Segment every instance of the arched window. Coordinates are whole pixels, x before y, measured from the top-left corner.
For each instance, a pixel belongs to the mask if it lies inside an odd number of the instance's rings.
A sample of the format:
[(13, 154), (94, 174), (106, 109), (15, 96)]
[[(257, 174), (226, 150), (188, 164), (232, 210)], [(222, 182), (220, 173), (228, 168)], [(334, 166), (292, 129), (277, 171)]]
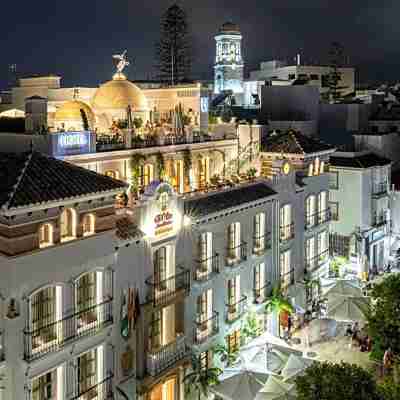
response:
[(82, 224), (83, 226), (83, 236), (87, 236), (92, 235), (95, 233), (95, 216), (92, 214), (86, 214), (83, 218)]
[(73, 208), (68, 208), (63, 210), (60, 217), (60, 236), (61, 242), (65, 242), (76, 238), (76, 212)]
[(120, 179), (119, 178), (120, 175), (118, 170), (106, 170), (104, 174), (109, 177), (116, 179)]
[(39, 246), (40, 248), (44, 248), (53, 245), (53, 228), (52, 224), (48, 223), (44, 223), (46, 224), (41, 225), (39, 229)]

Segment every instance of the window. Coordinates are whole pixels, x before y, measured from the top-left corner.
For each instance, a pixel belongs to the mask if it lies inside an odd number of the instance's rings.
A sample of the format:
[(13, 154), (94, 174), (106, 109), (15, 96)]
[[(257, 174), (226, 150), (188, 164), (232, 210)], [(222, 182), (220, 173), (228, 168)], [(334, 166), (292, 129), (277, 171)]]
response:
[(315, 163), (314, 170), (314, 174), (315, 176), (319, 175), (320, 171), (320, 161), (319, 157), (316, 157), (315, 161), (313, 162)]
[(241, 223), (237, 222), (229, 225), (228, 230), (228, 257), (232, 259), (238, 259), (240, 256), (240, 224)]
[(40, 248), (44, 248), (53, 245), (53, 228), (52, 224), (48, 223), (44, 223), (46, 224), (41, 225), (39, 229), (39, 246)]
[(206, 350), (208, 351), (201, 352), (199, 357), (199, 361), (200, 369), (203, 371), (208, 370), (206, 369), (212, 368), (213, 360), (212, 351), (210, 350)]
[(95, 216), (92, 214), (86, 214), (83, 218), (83, 223), (82, 221), (83, 229), (83, 236), (89, 236), (94, 234), (95, 232)]
[(328, 255), (328, 236), (327, 231), (323, 231), (318, 234), (317, 241), (317, 246), (318, 258), (319, 256), (318, 262), (321, 263), (325, 261)]
[[(212, 289), (207, 289), (209, 290), (204, 291), (201, 295), (197, 297), (197, 318), (199, 323), (202, 323), (208, 321), (212, 316), (212, 298), (213, 292), (212, 294)], [(207, 325), (204, 327), (207, 328)]]
[(150, 348), (152, 351), (156, 350), (161, 346), (162, 342), (162, 310), (158, 310), (152, 313), (152, 318), (150, 326), (150, 332), (149, 336), (150, 342)]
[(320, 163), (320, 169), (319, 173), (322, 174), (325, 172), (325, 163), (326, 162), (322, 161)]
[(309, 164), (308, 175), (309, 177), (313, 176), (314, 172), (314, 164), (312, 163)]
[(57, 319), (56, 286), (49, 286), (38, 291), (30, 297), (31, 333), (32, 331), (32, 351), (34, 351), (57, 339)]
[(315, 257), (315, 241), (314, 237), (313, 237), (306, 240), (305, 254), (306, 260), (305, 265), (306, 263), (306, 269), (311, 270), (315, 267), (314, 263)]
[(337, 202), (329, 202), (330, 211), (331, 213), (331, 217), (333, 221), (338, 221), (339, 219), (339, 203)]
[(255, 297), (256, 299), (260, 297), (265, 297), (264, 289), (265, 285), (265, 264), (263, 263), (259, 263), (261, 264), (256, 265), (254, 269), (254, 287)]
[(328, 210), (327, 206), (328, 198), (328, 192), (324, 191), (323, 191), (319, 193), (318, 198), (318, 223), (323, 223), (327, 221), (328, 219)]
[(284, 241), (288, 240), (292, 238), (294, 234), (292, 220), (292, 212), (291, 205), (287, 204), (280, 208), (280, 241)]
[(210, 232), (205, 232), (200, 235), (199, 248), (199, 255), (200, 267), (203, 272), (210, 271), (211, 271), (212, 267), (212, 233)]
[(32, 382), (32, 400), (52, 400), (57, 398), (57, 369), (55, 369), (50, 372), (48, 372), (41, 376), (36, 378)]
[(61, 242), (64, 242), (72, 240), (76, 238), (76, 212), (73, 208), (68, 208), (63, 210), (60, 217), (60, 230)]
[(329, 188), (335, 190), (337, 190), (339, 187), (339, 172), (337, 171), (330, 171), (329, 174)]
[(147, 186), (153, 181), (154, 171), (153, 165), (149, 164), (145, 164), (144, 166), (141, 166), (141, 182), (142, 186), (146, 187)]
[(311, 195), (307, 197), (306, 204), (306, 228), (308, 228), (312, 227), (316, 225), (316, 197), (315, 195)]
[(289, 74), (288, 76), (288, 80), (295, 80), (296, 79), (296, 75), (294, 74)]
[(288, 250), (286, 251), (281, 253), (280, 256), (280, 266), (281, 280), (281, 284), (282, 288), (286, 288), (290, 285), (294, 283), (294, 271), (291, 266), (291, 252), (292, 251)]
[(167, 249), (165, 246), (160, 248), (155, 251), (154, 260), (154, 265), (155, 283), (157, 286), (159, 290), (165, 289), (166, 287), (167, 260), (166, 258), (167, 254)]
[(78, 373), (78, 391), (79, 395), (84, 395), (84, 399), (90, 399), (97, 398), (97, 394), (98, 372), (98, 358), (97, 349), (89, 351), (78, 357), (77, 361)]
[(265, 247), (265, 213), (258, 213), (254, 218), (254, 248), (256, 251), (259, 250), (263, 250)]
[(78, 329), (87, 327), (97, 320), (97, 313), (95, 307), (97, 303), (97, 291), (98, 287), (97, 282), (97, 275), (96, 271), (92, 271), (84, 274), (77, 280), (75, 285), (76, 295), (76, 308), (78, 315)]
[(317, 74), (310, 74), (310, 80), (315, 80), (313, 81), (318, 80), (319, 80), (319, 75)]
[(104, 174), (109, 177), (116, 179), (119, 179), (120, 175), (119, 171), (115, 170), (106, 170)]
[(238, 350), (239, 352), (240, 344), (240, 330), (234, 330), (231, 335), (227, 335), (226, 340), (229, 354), (236, 353)]

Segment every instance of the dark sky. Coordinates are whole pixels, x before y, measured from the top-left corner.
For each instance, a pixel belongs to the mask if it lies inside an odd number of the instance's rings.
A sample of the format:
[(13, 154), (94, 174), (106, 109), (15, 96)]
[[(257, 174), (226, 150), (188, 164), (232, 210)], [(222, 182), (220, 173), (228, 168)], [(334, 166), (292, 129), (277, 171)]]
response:
[[(195, 44), (196, 56), (193, 70), (197, 77), (211, 78), (214, 53), (214, 35), (220, 25), (228, 20), (238, 23), (244, 36), (243, 49), (247, 70), (252, 69), (261, 61), (276, 57), (293, 58), (299, 50), (307, 60), (321, 60), (326, 56), (329, 45), (334, 40), (343, 44), (352, 64), (359, 68), (361, 80), (395, 80), (400, 70), (400, 1), (394, 0), (181, 0), (189, 15)], [(34, 73), (52, 72), (62, 75), (64, 85), (96, 85), (110, 78), (112, 73), (111, 54), (127, 48), (130, 59), (134, 59), (134, 65), (129, 68), (129, 79), (143, 79), (153, 72), (154, 44), (159, 35), (160, 14), (173, 2), (166, 0), (42, 0), (24, 1), (8, 1), (3, 4), (0, 32), (0, 87), (4, 89), (8, 78), (8, 64), (16, 63), (19, 72)]]

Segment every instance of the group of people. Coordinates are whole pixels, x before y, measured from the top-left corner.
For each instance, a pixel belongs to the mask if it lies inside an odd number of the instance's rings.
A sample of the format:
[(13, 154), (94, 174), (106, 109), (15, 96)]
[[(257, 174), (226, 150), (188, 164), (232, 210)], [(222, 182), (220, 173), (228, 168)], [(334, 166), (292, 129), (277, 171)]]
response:
[(345, 336), (347, 336), (351, 337), (351, 340), (350, 347), (357, 347), (362, 352), (370, 352), (372, 349), (372, 340), (368, 334), (363, 334), (359, 327), (359, 326), (358, 322), (355, 322), (351, 325), (349, 324), (346, 329)]

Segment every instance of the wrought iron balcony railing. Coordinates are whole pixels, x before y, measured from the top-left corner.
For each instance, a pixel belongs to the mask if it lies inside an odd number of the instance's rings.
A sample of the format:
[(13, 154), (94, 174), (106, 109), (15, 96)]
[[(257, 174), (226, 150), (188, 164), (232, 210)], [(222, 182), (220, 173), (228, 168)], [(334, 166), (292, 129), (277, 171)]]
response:
[(209, 280), (216, 274), (220, 273), (219, 266), (219, 255), (218, 253), (208, 258), (201, 260), (195, 260), (196, 268), (194, 276), (194, 279), (199, 282), (204, 282)]
[(196, 344), (202, 344), (212, 337), (219, 333), (219, 313), (214, 311), (211, 317), (207, 318), (198, 317), (195, 321), (195, 325), (194, 340)]
[(327, 260), (329, 255), (329, 249), (326, 249), (319, 254), (311, 258), (306, 258), (305, 261), (305, 268), (307, 272), (313, 272)]
[(295, 234), (294, 228), (294, 224), (292, 221), (292, 223), (285, 225), (281, 225), (280, 228), (280, 243), (285, 242), (294, 238)]
[(113, 382), (113, 373), (108, 373), (106, 378), (99, 382), (92, 385), (89, 385), (90, 387), (82, 391), (77, 395), (73, 397), (70, 397), (70, 400), (110, 400), (114, 399)]
[(156, 306), (162, 305), (167, 303), (174, 299), (178, 294), (183, 292), (186, 296), (190, 291), (190, 271), (180, 267), (177, 268), (181, 271), (175, 275), (163, 280), (159, 281), (156, 280), (155, 275), (147, 279), (146, 282), (149, 288), (147, 295), (149, 301), (153, 302), (153, 305)]
[(318, 226), (331, 220), (331, 213), (329, 208), (326, 209), (313, 214), (307, 215), (306, 214), (306, 218), (305, 229), (308, 230), (314, 227)]
[(374, 197), (378, 197), (386, 195), (388, 192), (388, 183), (386, 182), (379, 182), (381, 183), (376, 183), (372, 185), (372, 194)]
[(189, 353), (188, 349), (186, 345), (186, 339), (184, 335), (178, 335), (175, 341), (163, 346), (156, 350), (152, 350), (148, 352), (147, 357), (146, 366), (148, 374), (155, 377), (179, 361), (186, 357)]
[(253, 289), (254, 299), (254, 303), (259, 304), (264, 303), (267, 299), (271, 288), (271, 284), (272, 283), (268, 282), (264, 284), (264, 286), (256, 288)]
[(226, 311), (225, 318), (226, 322), (231, 323), (237, 320), (243, 316), (247, 310), (247, 296), (243, 295), (239, 301), (232, 303), (230, 303), (226, 304)]
[(271, 237), (270, 233), (267, 233), (267, 234), (259, 236), (254, 236), (253, 239), (253, 254), (258, 255), (259, 255), (265, 252), (266, 250), (271, 248)]
[(247, 242), (243, 242), (237, 246), (232, 247), (228, 247), (227, 250), (226, 262), (228, 266), (232, 266), (236, 265), (242, 261), (243, 261), (247, 260)]
[(49, 323), (34, 329), (28, 327), (24, 331), (24, 360), (29, 361), (38, 359), (49, 353), (57, 351), (72, 340), (87, 336), (93, 335), (106, 326), (112, 324), (113, 320), (113, 299), (111, 298), (103, 302), (89, 307), (85, 309), (67, 316), (59, 320)]

